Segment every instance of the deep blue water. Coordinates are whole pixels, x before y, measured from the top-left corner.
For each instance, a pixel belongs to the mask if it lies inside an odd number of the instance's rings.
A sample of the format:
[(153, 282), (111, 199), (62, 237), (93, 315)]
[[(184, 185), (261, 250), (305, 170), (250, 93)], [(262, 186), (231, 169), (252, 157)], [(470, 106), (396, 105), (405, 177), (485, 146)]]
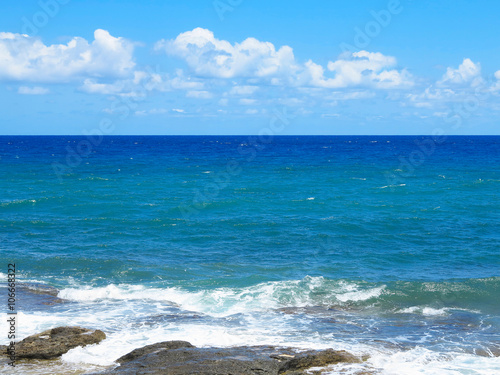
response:
[[(48, 308), (26, 297), (25, 312), (32, 322), (25, 325), (26, 335), (65, 321), (88, 323), (89, 312), (103, 311), (99, 324), (134, 347), (173, 336), (194, 340), (193, 324), (214, 333), (205, 339), (199, 338), (199, 345), (262, 342), (259, 329), (271, 330), (270, 341), (300, 347), (333, 346), (331, 319), (346, 321), (334, 334), (340, 345), (379, 345), (449, 354), (455, 363), (458, 353), (489, 355), (500, 354), (500, 137), (394, 137), (384, 136), (294, 137), (207, 136), (175, 137), (112, 136), (103, 139), (79, 137), (0, 137), (0, 265), (16, 261), (21, 281), (46, 284), (60, 290), (59, 296), (73, 302)], [(160, 331), (154, 338), (125, 337), (126, 328), (116, 326), (136, 319), (153, 319), (152, 327)], [(178, 319), (192, 310), (205, 318), (196, 323), (171, 325), (154, 318), (167, 312)], [(497, 358), (490, 359), (487, 375), (499, 369)], [(229, 315), (237, 320), (242, 333), (228, 324)], [(370, 364), (384, 373), (392, 373), (379, 363)], [(231, 331), (230, 340), (217, 330)]]

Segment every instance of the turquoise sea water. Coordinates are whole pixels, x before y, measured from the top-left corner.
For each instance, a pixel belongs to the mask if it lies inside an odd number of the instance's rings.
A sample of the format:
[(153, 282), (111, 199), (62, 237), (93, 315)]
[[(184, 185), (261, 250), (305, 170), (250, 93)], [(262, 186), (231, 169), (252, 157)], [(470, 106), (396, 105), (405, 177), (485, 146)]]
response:
[(17, 264), (19, 281), (29, 283), (31, 289), (53, 286), (64, 303), (46, 305), (29, 293), (21, 296), (18, 329), (22, 337), (59, 325), (79, 324), (104, 330), (109, 338), (98, 346), (75, 349), (64, 356), (58, 371), (69, 371), (73, 366), (95, 370), (113, 364), (114, 360), (136, 347), (172, 339), (184, 339), (196, 345), (283, 345), (301, 348), (338, 348), (372, 356), (364, 365), (330, 369), (334, 374), (368, 370), (380, 374), (500, 374), (500, 137), (271, 137), (149, 137), (131, 136), (98, 138), (70, 137), (0, 137), (0, 256), (5, 282), (8, 262)]

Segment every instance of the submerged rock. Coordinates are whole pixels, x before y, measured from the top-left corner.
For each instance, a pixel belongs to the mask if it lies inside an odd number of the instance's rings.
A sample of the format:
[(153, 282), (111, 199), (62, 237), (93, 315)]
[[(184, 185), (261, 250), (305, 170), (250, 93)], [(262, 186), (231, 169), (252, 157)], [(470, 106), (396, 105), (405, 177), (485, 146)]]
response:
[(290, 348), (278, 348), (267, 346), (222, 348), (197, 348), (184, 341), (168, 341), (147, 346), (133, 351), (117, 360), (120, 365), (104, 374), (123, 375), (137, 375), (141, 374), (156, 375), (164, 374), (175, 375), (278, 375), (294, 375), (305, 374), (305, 370), (311, 367), (318, 367), (343, 362), (361, 362), (358, 358), (347, 352), (343, 351), (326, 350), (322, 351), (310, 351), (302, 353), (296, 353)]
[[(98, 343), (107, 337), (102, 331), (89, 329), (78, 327), (59, 327), (50, 329), (38, 334), (30, 336), (15, 344), (15, 356), (20, 359), (22, 358), (31, 359), (52, 359), (62, 355), (71, 349), (80, 346), (84, 346)], [(7, 354), (7, 346), (0, 347), (2, 353)]]

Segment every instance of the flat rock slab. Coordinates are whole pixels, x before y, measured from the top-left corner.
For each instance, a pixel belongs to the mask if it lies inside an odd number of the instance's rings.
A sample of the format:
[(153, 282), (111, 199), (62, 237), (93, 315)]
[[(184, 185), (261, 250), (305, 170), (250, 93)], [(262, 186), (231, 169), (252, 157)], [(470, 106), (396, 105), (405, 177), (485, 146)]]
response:
[(318, 367), (343, 362), (353, 363), (361, 360), (346, 351), (335, 351), (330, 349), (322, 351), (312, 351), (297, 353), (289, 348), (278, 348), (267, 346), (223, 348), (197, 348), (185, 341), (169, 341), (147, 346), (133, 351), (117, 360), (120, 366), (104, 373), (111, 375), (165, 375), (294, 375), (305, 374), (305, 370), (311, 367)]
[[(36, 359), (51, 359), (56, 358), (76, 347), (98, 343), (107, 337), (102, 331), (89, 329), (78, 327), (58, 327), (50, 329), (38, 334), (30, 336), (15, 344), (15, 354), (17, 358)], [(7, 354), (7, 346), (0, 347), (2, 353)]]

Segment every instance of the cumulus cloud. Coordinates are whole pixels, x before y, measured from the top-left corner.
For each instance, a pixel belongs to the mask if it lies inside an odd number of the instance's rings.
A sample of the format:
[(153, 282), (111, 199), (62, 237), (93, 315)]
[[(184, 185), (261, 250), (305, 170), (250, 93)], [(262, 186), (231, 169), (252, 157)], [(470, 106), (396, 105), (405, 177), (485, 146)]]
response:
[[(333, 77), (325, 77), (325, 68), (310, 60), (304, 64), (299, 64), (295, 59), (292, 48), (288, 46), (277, 48), (270, 42), (263, 42), (253, 38), (247, 38), (242, 42), (233, 44), (227, 41), (216, 39), (212, 31), (200, 27), (180, 34), (173, 40), (161, 40), (155, 44), (155, 49), (182, 58), (196, 74), (203, 77), (268, 79), (272, 85), (283, 85), (304, 86), (326, 88), (341, 88), (357, 86), (367, 86), (380, 89), (408, 87), (413, 85), (412, 76), (405, 70), (395, 70), (396, 58), (382, 54), (363, 51), (344, 54), (339, 60), (328, 62), (327, 69)], [(236, 86), (229, 93), (233, 95), (246, 95), (251, 94), (254, 86)]]
[(459, 99), (459, 93), (449, 88), (438, 88), (431, 86), (426, 88), (423, 92), (417, 93), (411, 93), (406, 95), (409, 104), (419, 108), (431, 108), (437, 103), (450, 102)]
[(448, 67), (446, 72), (438, 83), (440, 85), (448, 85), (448, 84), (477, 86), (483, 82), (483, 78), (481, 76), (481, 67), (479, 63), (475, 63), (471, 60), (466, 57), (456, 70), (452, 67)]
[(386, 56), (380, 53), (375, 53), (364, 51), (350, 53), (345, 53), (338, 60), (329, 62), (327, 66), (328, 71), (333, 72), (334, 76), (330, 78), (325, 77), (325, 70), (322, 66), (317, 64), (310, 60), (305, 64), (306, 69), (301, 78), (302, 83), (309, 84), (314, 87), (333, 88), (342, 88), (358, 86), (365, 86), (383, 89), (390, 88), (410, 87), (414, 84), (411, 75), (405, 70), (399, 71), (391, 68), (396, 65), (396, 59), (390, 56)]
[(51, 91), (49, 89), (40, 87), (39, 86), (31, 87), (21, 86), (20, 88), (19, 86), (18, 92), (19, 94), (32, 95), (42, 95), (47, 94)]
[(6, 33), (0, 33), (0, 80), (26, 81), (33, 82), (67, 82), (76, 79), (95, 77), (119, 77), (128, 74), (134, 66), (133, 55), (133, 44), (125, 39), (113, 37), (105, 30), (99, 29), (94, 32), (94, 39), (91, 43), (80, 37), (75, 37), (66, 44), (45, 45), (38, 37), (32, 37), (24, 34)]
[(492, 90), (495, 91), (500, 91), (500, 70), (496, 72), (495, 71), (494, 75), (497, 80), (492, 86)]
[(184, 77), (181, 71), (178, 71), (176, 76), (172, 77), (170, 75), (158, 72), (146, 71), (134, 71), (130, 78), (123, 79), (108, 83), (99, 82), (95, 79), (85, 79), (80, 89), (85, 92), (95, 94), (113, 95), (138, 96), (145, 96), (147, 92), (157, 91), (162, 92), (166, 92), (176, 90), (191, 90), (202, 89), (204, 85), (200, 82), (191, 80), (189, 77)]
[[(449, 105), (450, 103), (463, 101), (472, 97), (487, 96), (489, 91), (494, 91), (500, 88), (499, 80), (496, 83), (490, 84), (481, 76), (481, 63), (476, 63), (466, 57), (457, 68), (448, 67), (445, 73), (440, 79), (420, 93), (410, 93), (406, 95), (409, 104), (418, 107), (429, 108), (441, 105)], [(500, 71), (495, 74), (497, 79), (500, 79)]]
[(183, 58), (191, 68), (200, 76), (224, 78), (241, 77), (265, 77), (289, 72), (295, 66), (293, 51), (289, 46), (283, 46), (277, 50), (271, 42), (262, 42), (254, 38), (247, 38), (241, 43), (232, 44), (228, 41), (216, 39), (212, 31), (201, 28), (195, 28), (194, 30), (181, 33), (173, 40), (161, 40), (155, 44), (155, 49), (163, 51), (171, 55)]

